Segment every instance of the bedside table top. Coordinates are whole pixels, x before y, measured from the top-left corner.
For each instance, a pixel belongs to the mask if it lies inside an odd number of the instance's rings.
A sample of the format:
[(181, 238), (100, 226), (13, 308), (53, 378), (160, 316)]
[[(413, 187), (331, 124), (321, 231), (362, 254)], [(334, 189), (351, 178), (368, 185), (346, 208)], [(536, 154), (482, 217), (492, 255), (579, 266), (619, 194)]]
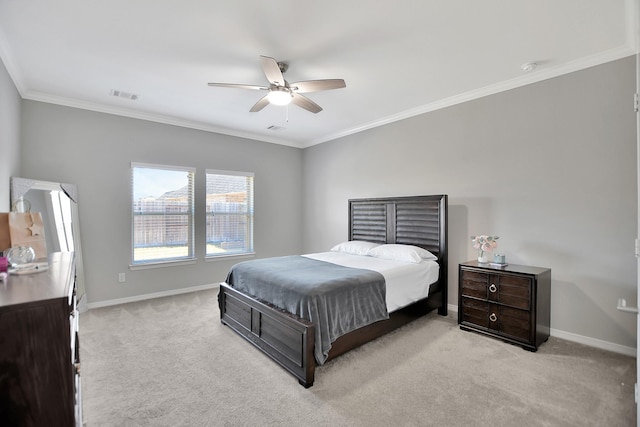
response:
[(498, 266), (494, 266), (488, 263), (486, 264), (480, 263), (476, 260), (460, 263), (460, 266), (466, 266), (480, 269), (488, 271), (509, 272), (533, 275), (538, 275), (546, 272), (550, 270), (549, 268), (538, 267), (513, 264), (508, 263), (507, 265), (502, 267)]

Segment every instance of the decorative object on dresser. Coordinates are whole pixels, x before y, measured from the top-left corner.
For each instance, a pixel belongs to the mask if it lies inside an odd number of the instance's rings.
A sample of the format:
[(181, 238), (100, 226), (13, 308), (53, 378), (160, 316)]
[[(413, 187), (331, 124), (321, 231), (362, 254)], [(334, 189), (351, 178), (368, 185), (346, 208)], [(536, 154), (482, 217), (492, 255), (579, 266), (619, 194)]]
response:
[[(313, 385), (316, 366), (389, 332), (436, 309), (440, 315), (447, 316), (447, 195), (442, 195), (349, 200), (349, 242), (362, 241), (386, 246), (378, 256), (387, 257), (402, 245), (411, 245), (424, 252), (430, 252), (433, 257), (430, 263), (436, 263), (437, 276), (428, 288), (428, 294), (389, 313), (388, 319), (375, 321), (331, 340), (327, 356), (324, 360), (317, 360), (318, 349), (325, 341), (322, 337), (328, 326), (316, 319), (317, 324), (276, 306), (273, 301), (267, 302), (228, 283), (220, 283), (219, 302), (221, 321), (262, 351), (298, 379), (299, 383), (306, 387)], [(284, 269), (286, 284), (294, 289), (301, 289), (299, 277)], [(348, 315), (355, 319), (363, 320), (360, 312), (351, 307), (350, 311), (333, 313), (337, 315)], [(372, 260), (373, 256), (353, 255)], [(233, 268), (227, 280), (235, 276)], [(244, 281), (253, 284), (257, 282), (253, 279)], [(259, 264), (270, 259), (262, 259)]]
[(10, 239), (12, 247), (20, 246), (32, 248), (35, 258), (46, 258), (48, 253), (46, 245), (45, 234), (43, 219), (41, 212), (9, 212), (8, 215)]
[(30, 263), (34, 261), (36, 257), (35, 252), (32, 247), (26, 246), (14, 246), (6, 251), (6, 256), (9, 263), (13, 268), (18, 265)]
[(478, 235), (476, 236), (471, 236), (472, 241), (474, 249), (478, 249), (478, 257), (477, 259), (479, 263), (488, 263), (488, 257), (487, 252), (497, 248), (497, 241), (499, 238), (498, 236), (482, 235)]
[(459, 264), (459, 301), (458, 322), (463, 330), (473, 331), (501, 339), (508, 342), (519, 345), (530, 351), (537, 351), (538, 346), (548, 339), (550, 332), (551, 269), (545, 268), (510, 264), (500, 267), (496, 267), (474, 261)]
[(506, 255), (501, 253), (494, 253), (493, 260), (490, 264), (493, 266), (503, 267), (507, 265), (506, 260)]
[(9, 276), (0, 288), (0, 425), (39, 426), (43, 425), (60, 426), (82, 426), (82, 412), (78, 331), (78, 312), (76, 308), (75, 269), (74, 253), (51, 253), (48, 259), (49, 269), (39, 274)]

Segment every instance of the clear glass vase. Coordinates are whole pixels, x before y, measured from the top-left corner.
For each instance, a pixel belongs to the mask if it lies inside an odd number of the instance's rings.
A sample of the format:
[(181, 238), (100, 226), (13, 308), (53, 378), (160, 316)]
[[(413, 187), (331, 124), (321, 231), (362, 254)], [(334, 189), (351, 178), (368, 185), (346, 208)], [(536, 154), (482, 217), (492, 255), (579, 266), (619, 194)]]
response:
[(30, 263), (35, 260), (35, 252), (32, 247), (22, 246), (17, 246), (9, 249), (7, 256), (8, 263), (13, 266), (25, 264)]
[(479, 263), (487, 263), (488, 261), (488, 255), (485, 251), (481, 250), (479, 250), (478, 253), (478, 257), (477, 259)]

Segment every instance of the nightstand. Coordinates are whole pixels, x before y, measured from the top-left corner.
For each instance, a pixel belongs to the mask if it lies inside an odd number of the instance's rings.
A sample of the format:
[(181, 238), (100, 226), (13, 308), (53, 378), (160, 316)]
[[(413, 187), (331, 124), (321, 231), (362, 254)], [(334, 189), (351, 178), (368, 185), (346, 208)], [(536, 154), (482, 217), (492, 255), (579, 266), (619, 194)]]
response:
[(536, 351), (539, 345), (548, 339), (550, 330), (550, 311), (551, 269), (509, 264), (502, 267), (495, 267), (489, 264), (480, 264), (475, 260), (459, 264), (459, 300), (458, 321), (461, 329), (480, 333), (519, 345), (530, 351)]

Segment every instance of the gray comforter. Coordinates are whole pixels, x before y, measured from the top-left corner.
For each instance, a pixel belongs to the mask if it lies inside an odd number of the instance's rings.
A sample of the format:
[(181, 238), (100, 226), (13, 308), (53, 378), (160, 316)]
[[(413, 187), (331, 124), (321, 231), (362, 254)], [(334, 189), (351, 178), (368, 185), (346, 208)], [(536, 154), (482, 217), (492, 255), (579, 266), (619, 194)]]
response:
[(233, 266), (225, 281), (234, 288), (267, 302), (314, 323), (316, 328), (315, 337), (315, 360), (322, 365), (326, 360), (333, 341), (342, 335), (374, 322), (388, 318), (385, 299), (386, 289), (384, 277), (375, 271), (345, 267), (300, 256), (287, 256), (242, 262)]

